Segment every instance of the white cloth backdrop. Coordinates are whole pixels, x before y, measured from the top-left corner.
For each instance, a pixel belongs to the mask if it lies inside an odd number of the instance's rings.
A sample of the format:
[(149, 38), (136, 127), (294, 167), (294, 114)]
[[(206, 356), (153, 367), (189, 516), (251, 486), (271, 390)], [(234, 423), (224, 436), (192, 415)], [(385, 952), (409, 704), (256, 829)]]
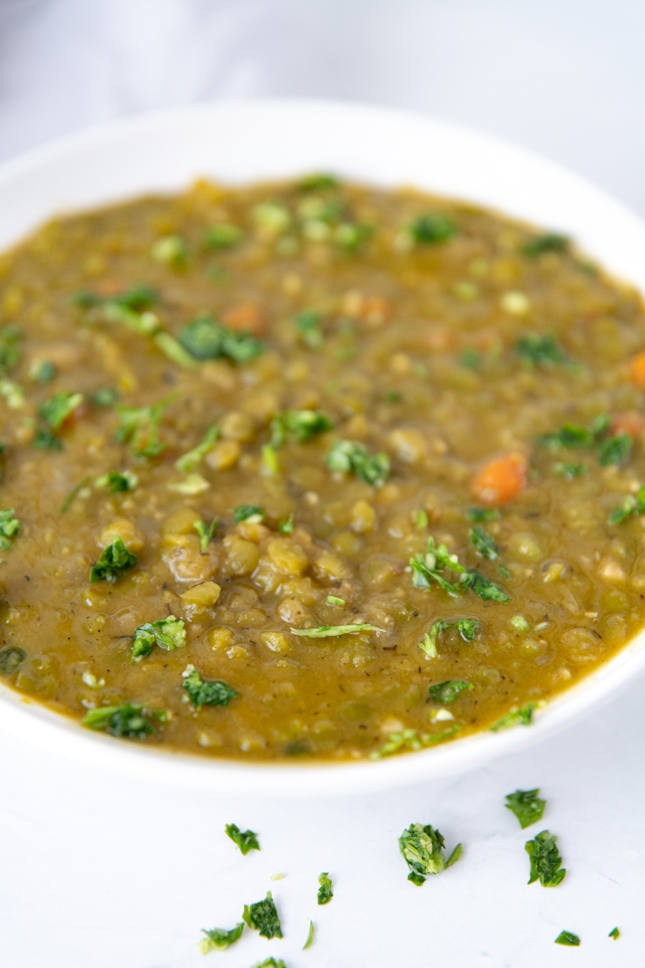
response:
[[(645, 955), (644, 883), (645, 683), (641, 680), (607, 709), (537, 749), (458, 778), (362, 799), (289, 803), (232, 800), (128, 780), (63, 760), (0, 733), (0, 965), (4, 968), (184, 968), (203, 963), (194, 946), (201, 927), (233, 927), (243, 908), (272, 888), (283, 915), (285, 942), (246, 937), (229, 953), (209, 955), (213, 963), (245, 968), (272, 953), (292, 968), (548, 968), (572, 963), (590, 968), (641, 968)], [(0, 0), (0, 158), (92, 123), (124, 114), (217, 97), (291, 95), (355, 98), (411, 108), (485, 129), (542, 152), (596, 181), (645, 215), (645, 129), (643, 125), (645, 4), (635, 0), (168, 0)], [(558, 835), (569, 874), (560, 888), (527, 887), (526, 836), (502, 804), (504, 793), (538, 785), (550, 802), (543, 823)], [(461, 838), (465, 855), (456, 867), (419, 890), (408, 883), (395, 838), (415, 820), (440, 826), (450, 847)], [(222, 833), (229, 820), (259, 831), (264, 852), (243, 859)], [(316, 907), (317, 875), (324, 869), (334, 876), (335, 897), (327, 908)], [(557, 947), (552, 941), (563, 927), (582, 935), (580, 951)], [(318, 925), (314, 946), (302, 953), (310, 916)], [(617, 943), (606, 937), (616, 923), (624, 934)], [(279, 883), (268, 880), (278, 870), (288, 875)]]

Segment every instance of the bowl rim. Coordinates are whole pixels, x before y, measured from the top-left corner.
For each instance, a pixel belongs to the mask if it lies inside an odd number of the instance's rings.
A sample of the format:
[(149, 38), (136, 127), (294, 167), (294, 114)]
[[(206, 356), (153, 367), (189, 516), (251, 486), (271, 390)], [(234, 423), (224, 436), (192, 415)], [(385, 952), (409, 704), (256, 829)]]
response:
[[(133, 176), (127, 161), (127, 150), (151, 142), (169, 145), (191, 132), (196, 150), (213, 151), (203, 136), (229, 130), (248, 140), (253, 124), (266, 132), (314, 134), (318, 127), (330, 140), (321, 156), (331, 147), (347, 163), (285, 166), (282, 178), (313, 170), (335, 170), (342, 176), (387, 187), (409, 183), (408, 171), (425, 171), (423, 160), (435, 176), (433, 183), (417, 184), (420, 189), (467, 200), (549, 228), (549, 220), (533, 217), (534, 210), (563, 215), (551, 225), (568, 231), (611, 272), (645, 290), (645, 224), (623, 205), (575, 174), (526, 150), (480, 132), (410, 112), (353, 102), (303, 98), (263, 98), (222, 101), (136, 115), (95, 126), (42, 145), (0, 164), (0, 208), (9, 214), (0, 233), (0, 251), (5, 249), (51, 217), (189, 183), (208, 163), (188, 171), (186, 157), (163, 170), (161, 179), (151, 175), (149, 189), (123, 190)], [(246, 762), (137, 745), (98, 734), (0, 683), (0, 728), (56, 753), (156, 782), (175, 783), (226, 794), (283, 797), (332, 796), (370, 792), (413, 784), (451, 773), (461, 772), (523, 749), (550, 736), (606, 703), (645, 670), (645, 634), (643, 630), (614, 656), (570, 688), (551, 699), (529, 728), (520, 727), (500, 733), (480, 732), (432, 748), (376, 761)], [(401, 177), (382, 175), (381, 169), (360, 175), (361, 159), (370, 143), (382, 147), (396, 138), (405, 142), (389, 166), (401, 164)], [(109, 178), (107, 161), (121, 163), (108, 192), (91, 179)], [(466, 186), (478, 184), (472, 159), (489, 171), (480, 191), (469, 192)], [(278, 178), (275, 157), (266, 176), (240, 177), (240, 183)], [(436, 153), (409, 164), (401, 162), (415, 151), (432, 149)], [(524, 199), (521, 210), (502, 204), (505, 197)], [(444, 187), (461, 183), (467, 191), (446, 192)], [(502, 179), (517, 180), (511, 191)], [(67, 196), (58, 190), (67, 179)], [(229, 162), (236, 173), (234, 149)], [(81, 187), (73, 185), (74, 170)], [(34, 198), (25, 194), (31, 184)], [(333, 139), (346, 138), (342, 147)]]

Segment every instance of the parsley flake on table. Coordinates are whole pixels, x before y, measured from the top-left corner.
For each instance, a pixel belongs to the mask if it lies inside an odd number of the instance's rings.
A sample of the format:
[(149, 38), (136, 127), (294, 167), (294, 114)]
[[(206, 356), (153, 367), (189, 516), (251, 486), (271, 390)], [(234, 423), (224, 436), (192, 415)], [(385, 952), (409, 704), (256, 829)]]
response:
[(449, 704), (455, 701), (462, 692), (472, 690), (473, 686), (471, 683), (460, 680), (448, 680), (443, 682), (429, 686), (428, 691), (429, 697), (435, 701), (444, 704)]
[(251, 968), (287, 968), (285, 962), (281, 959), (276, 960), (274, 957), (270, 957), (260, 962), (258, 962)]
[(279, 448), (290, 437), (298, 443), (308, 442), (316, 436), (332, 429), (333, 424), (329, 417), (321, 411), (313, 410), (287, 410), (277, 415), (271, 422), (271, 446), (275, 449)]
[(317, 901), (318, 905), (324, 905), (330, 902), (333, 896), (332, 887), (332, 882), (327, 872), (324, 872), (319, 875), (318, 881), (320, 886), (317, 895)]
[(556, 939), (554, 943), (565, 946), (580, 946), (580, 938), (575, 934), (563, 929)]
[(307, 937), (304, 945), (303, 946), (302, 950), (307, 950), (311, 945), (314, 939), (314, 934), (315, 930), (314, 921), (310, 920), (309, 928)]
[(229, 930), (219, 928), (207, 929), (202, 929), (202, 932), (206, 937), (199, 942), (199, 948), (202, 954), (206, 954), (214, 950), (225, 950), (240, 939), (244, 929), (244, 922), (239, 922), (233, 929)]
[(566, 875), (566, 869), (559, 867), (562, 861), (557, 848), (557, 836), (550, 834), (549, 830), (544, 830), (533, 839), (528, 841), (525, 845), (525, 849), (530, 858), (530, 875), (529, 884), (539, 880), (543, 887), (554, 887), (560, 884)]
[(609, 932), (608, 936), (614, 940), (618, 940), (620, 936), (620, 932), (618, 928), (619, 927), (615, 927)]
[(239, 693), (225, 682), (221, 680), (203, 680), (195, 667), (189, 664), (182, 674), (184, 680), (182, 686), (186, 691), (191, 702), (196, 709), (200, 709), (204, 705), (222, 706), (226, 707), (232, 699), (238, 697)]
[(11, 546), (20, 529), (20, 521), (15, 516), (14, 509), (0, 510), (0, 549), (4, 550), (8, 550)]
[(390, 461), (388, 455), (384, 453), (370, 455), (364, 445), (356, 441), (338, 440), (325, 459), (328, 468), (332, 471), (346, 474), (353, 471), (358, 478), (376, 488), (381, 488), (387, 480), (390, 470)]
[(546, 800), (538, 798), (539, 788), (527, 791), (517, 790), (505, 797), (506, 801), (505, 807), (514, 813), (523, 829), (542, 819)]
[(257, 838), (257, 834), (251, 830), (241, 831), (236, 824), (232, 823), (225, 826), (225, 831), (227, 835), (238, 847), (245, 857), (251, 850), (256, 850), (260, 851), (260, 846)]
[(131, 657), (134, 662), (139, 661), (146, 656), (150, 655), (156, 645), (166, 651), (171, 651), (186, 646), (186, 636), (184, 619), (178, 619), (171, 615), (161, 620), (151, 623), (146, 623), (140, 626), (135, 630), (131, 648)]
[(417, 886), (421, 886), (429, 876), (442, 872), (456, 862), (462, 854), (462, 848), (460, 843), (455, 847), (449, 858), (445, 858), (444, 847), (445, 842), (441, 833), (430, 825), (424, 825), (417, 823), (405, 830), (399, 839), (399, 847), (410, 871), (407, 879)]
[(291, 628), (290, 632), (295, 635), (305, 637), (313, 638), (336, 637), (348, 634), (354, 634), (365, 631), (385, 632), (387, 630), (365, 623), (356, 623), (356, 624), (333, 626), (321, 626), (316, 628), (302, 629)]
[(476, 550), (485, 558), (489, 560), (496, 560), (499, 556), (499, 549), (494, 539), (480, 525), (476, 525), (469, 533), (470, 539)]
[(114, 541), (103, 550), (96, 564), (91, 567), (89, 581), (92, 583), (103, 580), (113, 583), (127, 571), (136, 565), (138, 560), (137, 556), (128, 550), (120, 537), (116, 537)]
[(243, 521), (249, 521), (252, 523), (260, 523), (266, 518), (265, 511), (261, 507), (251, 504), (244, 504), (236, 507), (233, 512), (233, 524), (236, 525)]
[(243, 919), (248, 927), (258, 931), (260, 935), (269, 939), (276, 937), (281, 938), (283, 937), (278, 913), (270, 890), (265, 899), (244, 907)]
[(538, 704), (534, 702), (530, 702), (521, 707), (512, 709), (493, 724), (489, 729), (496, 732), (520, 725), (527, 726), (531, 724), (533, 714)]
[(95, 730), (102, 730), (116, 737), (132, 739), (145, 740), (147, 736), (151, 735), (156, 732), (147, 719), (147, 711), (140, 705), (125, 703), (125, 704), (101, 707), (90, 710), (81, 721), (82, 725)]

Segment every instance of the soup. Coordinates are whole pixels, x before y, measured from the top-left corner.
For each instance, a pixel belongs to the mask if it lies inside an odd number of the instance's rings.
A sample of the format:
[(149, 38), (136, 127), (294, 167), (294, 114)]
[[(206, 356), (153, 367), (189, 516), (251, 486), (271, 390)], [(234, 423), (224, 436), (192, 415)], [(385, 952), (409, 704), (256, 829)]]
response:
[(642, 628), (645, 587), (644, 316), (639, 293), (610, 279), (560, 235), (542, 232), (485, 210), (408, 190), (392, 192), (350, 184), (322, 175), (288, 183), (229, 188), (201, 181), (179, 196), (146, 198), (52, 221), (0, 260), (2, 457), (0, 673), (16, 690), (113, 736), (210, 756), (260, 760), (373, 758), (445, 742), (478, 730), (528, 724), (539, 706), (608, 659)]

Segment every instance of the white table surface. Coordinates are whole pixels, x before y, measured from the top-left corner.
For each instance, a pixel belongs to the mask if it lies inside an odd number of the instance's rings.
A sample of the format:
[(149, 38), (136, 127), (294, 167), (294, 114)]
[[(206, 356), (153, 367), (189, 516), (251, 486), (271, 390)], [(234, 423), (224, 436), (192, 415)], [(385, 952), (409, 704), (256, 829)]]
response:
[[(286, 802), (210, 796), (92, 770), (0, 733), (0, 967), (5, 968), (186, 968), (200, 964), (247, 968), (267, 956), (284, 957), (288, 968), (540, 968), (564, 965), (641, 967), (645, 960), (644, 876), (645, 680), (640, 680), (612, 704), (555, 739), (484, 769), (418, 787), (361, 798)], [(591, 178), (645, 214), (645, 129), (643, 125), (645, 4), (632, 0), (188, 0), (43, 0), (39, 3), (0, 0), (0, 158), (93, 122), (126, 113), (220, 96), (293, 94), (350, 97), (408, 107), (475, 126), (534, 148)], [(461, 839), (465, 854), (457, 866), (418, 889), (409, 883), (396, 840), (406, 825), (418, 821), (439, 826), (450, 848)], [(232, 951), (201, 957), (195, 947), (201, 927), (233, 927), (245, 904), (261, 899), (271, 888), (280, 911), (286, 939), (268, 942), (248, 932)], [(556, 890), (526, 885), (529, 865), (523, 842), (545, 826), (557, 834), (568, 875)], [(503, 805), (505, 793), (535, 785), (549, 801), (543, 824), (524, 832)], [(242, 857), (222, 831), (228, 821), (259, 831), (263, 852)], [(317, 875), (324, 869), (333, 876), (335, 897), (327, 907), (316, 907)], [(580, 950), (552, 944), (563, 927), (582, 936)], [(310, 916), (317, 926), (314, 945), (302, 953)], [(615, 924), (624, 932), (617, 943), (606, 937)]]

